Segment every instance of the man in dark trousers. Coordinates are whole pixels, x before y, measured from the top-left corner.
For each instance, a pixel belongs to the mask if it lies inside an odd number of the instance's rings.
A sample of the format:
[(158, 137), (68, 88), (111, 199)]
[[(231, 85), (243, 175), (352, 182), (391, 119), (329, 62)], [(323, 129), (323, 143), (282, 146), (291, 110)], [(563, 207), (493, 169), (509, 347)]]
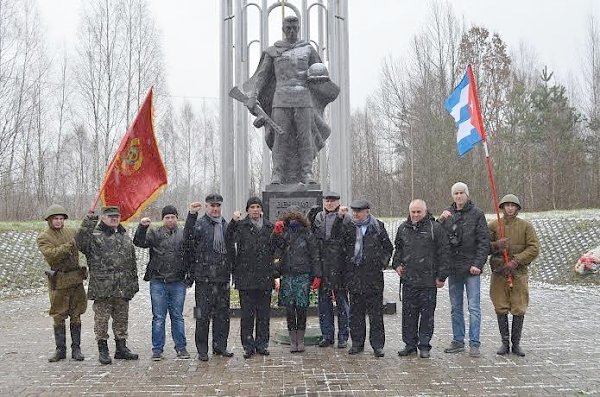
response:
[[(244, 351), (244, 358), (250, 358), (256, 353), (263, 355), (268, 355), (270, 315), (271, 292), (274, 285), (274, 268), (272, 264), (272, 251), (270, 245), (270, 238), (273, 231), (273, 225), (263, 217), (262, 208), (262, 201), (257, 197), (250, 197), (247, 202), (246, 208), (247, 216), (240, 220), (241, 216), (240, 212), (235, 212), (227, 230), (226, 240), (228, 253), (233, 257), (233, 271), (235, 286), (239, 292), (241, 311), (241, 341)], [(253, 335), (256, 321), (256, 337)]]
[(196, 304), (195, 313), (196, 323), (195, 340), (199, 360), (208, 362), (208, 339), (209, 325), (212, 319), (212, 342), (213, 354), (231, 358), (234, 354), (226, 349), (230, 325), (229, 309), (230, 303), (230, 288), (231, 266), (226, 253), (225, 235), (228, 224), (221, 215), (221, 205), (224, 197), (217, 193), (211, 193), (205, 199), (206, 214), (198, 219), (198, 213), (203, 205), (199, 202), (192, 203), (185, 223), (184, 232), (187, 248), (187, 256), (191, 258), (190, 273), (195, 283), (195, 296)]
[(449, 248), (447, 235), (444, 229), (429, 213), (425, 202), (419, 198), (411, 202), (409, 206), (409, 218), (399, 226), (395, 240), (395, 251), (392, 266), (401, 277), (402, 315), (402, 337), (405, 344), (404, 349), (398, 352), (399, 356), (408, 356), (416, 353), (418, 347), (421, 358), (429, 358), (431, 347), (430, 343), (434, 329), (434, 314), (436, 306), (437, 288), (442, 288), (448, 275)]
[(352, 202), (350, 206), (353, 212), (349, 238), (348, 255), (346, 261), (346, 274), (350, 300), (350, 329), (352, 344), (348, 354), (354, 355), (363, 351), (366, 334), (365, 315), (369, 315), (370, 333), (369, 338), (376, 357), (384, 357), (385, 332), (383, 318), (383, 291), (384, 285), (383, 270), (387, 265), (394, 249), (383, 223), (369, 214), (370, 206), (368, 201), (360, 199)]
[(344, 250), (347, 246), (344, 242), (345, 231), (351, 224), (351, 218), (348, 213), (348, 208), (340, 206), (340, 195), (335, 192), (329, 192), (324, 195), (323, 202), (323, 210), (316, 214), (313, 224), (313, 230), (317, 239), (323, 270), (322, 282), (318, 294), (318, 304), (319, 322), (322, 336), (319, 343), (319, 347), (326, 347), (334, 344), (335, 329), (334, 322), (334, 299), (338, 312), (338, 348), (346, 348), (349, 335), (349, 301), (348, 292), (345, 285), (343, 268), (345, 255)]

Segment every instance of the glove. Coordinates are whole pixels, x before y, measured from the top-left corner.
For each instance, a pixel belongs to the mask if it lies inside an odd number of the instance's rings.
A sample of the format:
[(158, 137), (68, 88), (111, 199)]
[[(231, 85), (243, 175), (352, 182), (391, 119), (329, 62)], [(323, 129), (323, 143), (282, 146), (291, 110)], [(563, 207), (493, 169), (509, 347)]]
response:
[(282, 233), (284, 228), (284, 222), (280, 220), (278, 221), (276, 221), (274, 228), (274, 234), (278, 235)]
[(498, 250), (499, 251), (503, 251), (508, 248), (508, 239), (506, 238), (501, 238), (495, 242), (496, 247)]
[(310, 289), (313, 290), (318, 290), (321, 284), (321, 278), (319, 277), (314, 277)]
[(508, 276), (513, 274), (514, 270), (518, 267), (519, 264), (518, 263), (515, 259), (511, 259), (503, 268), (503, 273), (505, 277), (509, 277)]

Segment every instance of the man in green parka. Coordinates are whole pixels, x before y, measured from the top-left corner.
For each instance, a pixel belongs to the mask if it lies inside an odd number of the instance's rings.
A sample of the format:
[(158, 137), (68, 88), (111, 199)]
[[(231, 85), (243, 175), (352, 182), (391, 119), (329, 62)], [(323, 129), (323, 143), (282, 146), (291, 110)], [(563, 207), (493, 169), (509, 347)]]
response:
[(79, 249), (86, 257), (89, 269), (88, 299), (93, 300), (94, 320), (94, 330), (98, 346), (100, 364), (111, 364), (107, 342), (108, 338), (108, 324), (111, 316), (113, 320), (112, 327), (116, 345), (115, 359), (138, 360), (138, 355), (131, 352), (126, 344), (128, 325), (129, 302), (139, 290), (135, 250), (133, 244), (124, 227), (120, 223), (120, 208), (115, 206), (102, 207), (102, 214), (99, 223), (97, 215), (91, 214), (86, 215), (75, 238)]
[[(532, 224), (518, 217), (521, 205), (517, 196), (513, 194), (506, 194), (498, 204), (503, 213), (502, 222), (504, 226), (505, 238), (500, 238), (498, 221), (494, 220), (489, 223), (491, 247), (490, 265), (492, 270), (490, 286), (490, 295), (496, 311), (502, 343), (496, 354), (503, 355), (510, 353), (509, 339), (512, 344), (512, 352), (518, 356), (525, 356), (520, 346), (524, 317), (529, 301), (528, 276), (528, 265), (539, 255), (539, 242)], [(512, 329), (509, 334), (508, 312), (512, 313)], [(504, 264), (503, 255), (505, 249), (508, 255), (508, 263)]]
[(38, 247), (51, 268), (46, 273), (49, 279), (49, 293), (50, 307), (49, 314), (53, 317), (54, 325), (54, 334), (56, 346), (55, 354), (48, 359), (49, 362), (56, 362), (66, 358), (66, 327), (65, 320), (70, 316), (70, 329), (72, 344), (72, 358), (78, 361), (85, 360), (80, 348), (81, 332), (81, 321), (80, 316), (86, 311), (87, 301), (83, 281), (87, 275), (87, 269), (79, 266), (79, 256), (74, 237), (77, 230), (64, 227), (64, 222), (68, 217), (65, 208), (59, 205), (53, 204), (46, 211), (44, 217), (48, 224), (48, 228), (38, 235), (37, 241)]

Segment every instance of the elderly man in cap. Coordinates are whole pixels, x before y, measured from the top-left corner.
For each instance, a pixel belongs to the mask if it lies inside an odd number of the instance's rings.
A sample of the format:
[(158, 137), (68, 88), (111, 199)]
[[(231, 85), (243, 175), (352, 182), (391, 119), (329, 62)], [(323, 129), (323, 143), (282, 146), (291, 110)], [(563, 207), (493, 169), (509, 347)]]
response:
[(363, 351), (366, 335), (366, 328), (365, 315), (369, 316), (370, 333), (369, 338), (375, 357), (384, 357), (385, 332), (383, 318), (383, 290), (384, 286), (383, 269), (387, 266), (393, 251), (393, 246), (383, 223), (371, 215), (369, 202), (363, 199), (352, 201), (350, 206), (352, 210), (352, 226), (349, 230), (348, 243), (346, 251), (346, 277), (350, 300), (350, 329), (352, 344), (348, 354), (354, 355)]
[[(502, 344), (496, 354), (503, 355), (508, 354), (510, 350), (510, 342), (512, 342), (512, 352), (519, 357), (526, 354), (520, 349), (520, 343), (524, 318), (529, 301), (528, 276), (528, 265), (539, 255), (539, 242), (532, 224), (518, 217), (518, 213), (522, 209), (519, 198), (513, 194), (507, 194), (501, 199), (499, 206), (503, 213), (502, 222), (504, 226), (505, 237), (500, 239), (499, 225), (497, 219), (488, 223), (491, 236), (491, 250), (490, 265), (492, 272), (490, 287), (490, 295), (496, 312)], [(508, 315), (509, 311), (512, 315), (512, 332), (509, 332), (509, 324)], [(507, 252), (509, 261), (505, 264), (503, 258), (503, 251)], [(508, 281), (508, 277), (512, 277), (512, 287)]]
[(489, 234), (484, 213), (469, 199), (469, 190), (466, 184), (462, 182), (456, 182), (451, 188), (453, 202), (450, 207), (443, 211), (438, 220), (448, 233), (450, 248), (450, 275), (448, 279), (448, 283), (451, 306), (451, 319), (453, 334), (453, 339), (449, 347), (443, 351), (447, 353), (457, 353), (465, 350), (465, 321), (463, 311), (464, 292), (466, 291), (469, 315), (469, 355), (477, 358), (480, 354), (480, 334), (481, 318), (480, 295), (480, 275), (486, 262), (489, 249)]
[(124, 227), (120, 223), (120, 209), (116, 206), (108, 206), (102, 208), (100, 223), (97, 216), (92, 213), (86, 215), (75, 237), (79, 250), (86, 256), (89, 272), (88, 299), (93, 300), (94, 320), (94, 329), (99, 351), (99, 360), (101, 364), (112, 364), (107, 343), (109, 318), (113, 319), (112, 325), (116, 346), (115, 359), (138, 360), (138, 355), (131, 352), (127, 346), (129, 302), (139, 290), (135, 250), (133, 244)]
[(322, 282), (319, 289), (318, 298), (319, 323), (322, 335), (319, 343), (319, 347), (326, 347), (334, 344), (335, 329), (334, 322), (334, 308), (333, 301), (335, 300), (338, 311), (338, 348), (346, 348), (349, 335), (349, 299), (344, 280), (344, 261), (348, 244), (345, 244), (344, 237), (348, 235), (347, 231), (351, 226), (351, 218), (348, 212), (348, 208), (340, 205), (340, 195), (335, 192), (327, 192), (323, 198), (323, 210), (316, 214), (313, 224), (313, 232), (317, 239), (318, 247), (322, 263)]
[(227, 255), (225, 239), (228, 224), (221, 215), (221, 206), (224, 199), (219, 193), (213, 193), (206, 196), (204, 206), (206, 211), (203, 217), (197, 217), (203, 206), (200, 202), (191, 203), (184, 229), (184, 237), (186, 241), (188, 255), (191, 261), (190, 274), (195, 282), (195, 297), (196, 303), (195, 314), (196, 322), (195, 341), (199, 360), (208, 362), (208, 340), (209, 326), (212, 319), (212, 348), (213, 354), (231, 358), (234, 354), (226, 349), (230, 326), (230, 319), (229, 314), (230, 298), (231, 259)]
[(272, 262), (272, 250), (270, 246), (270, 240), (273, 229), (273, 225), (263, 217), (261, 199), (257, 197), (251, 197), (247, 200), (246, 209), (247, 215), (243, 220), (239, 211), (235, 211), (232, 219), (227, 230), (226, 240), (228, 253), (231, 253), (235, 286), (239, 292), (241, 310), (240, 329), (241, 342), (244, 350), (244, 358), (248, 359), (257, 353), (261, 355), (269, 355), (269, 335), (271, 292), (274, 286), (275, 271)]
[(68, 218), (66, 210), (62, 206), (53, 204), (46, 210), (44, 218), (47, 222), (48, 228), (38, 235), (37, 242), (40, 251), (50, 266), (50, 271), (45, 271), (49, 279), (50, 316), (52, 316), (54, 325), (54, 334), (56, 346), (55, 354), (49, 358), (49, 362), (55, 362), (66, 358), (66, 329), (65, 320), (70, 317), (70, 330), (72, 345), (72, 358), (81, 362), (84, 358), (81, 352), (80, 344), (81, 338), (81, 321), (80, 317), (87, 309), (87, 300), (83, 282), (87, 275), (87, 269), (79, 266), (79, 254), (74, 238), (76, 230), (64, 227), (64, 222)]
[(150, 293), (153, 317), (152, 322), (152, 360), (157, 361), (162, 360), (165, 341), (165, 319), (168, 311), (171, 321), (171, 332), (175, 347), (177, 358), (187, 359), (191, 357), (186, 349), (186, 340), (183, 313), (186, 291), (185, 277), (189, 271), (184, 260), (183, 241), (183, 230), (178, 225), (178, 211), (173, 205), (166, 205), (161, 211), (163, 225), (158, 228), (150, 228), (151, 219), (147, 217), (142, 218), (135, 234), (133, 241), (134, 245), (143, 248), (150, 248), (150, 259), (145, 272), (144, 280), (150, 282)]

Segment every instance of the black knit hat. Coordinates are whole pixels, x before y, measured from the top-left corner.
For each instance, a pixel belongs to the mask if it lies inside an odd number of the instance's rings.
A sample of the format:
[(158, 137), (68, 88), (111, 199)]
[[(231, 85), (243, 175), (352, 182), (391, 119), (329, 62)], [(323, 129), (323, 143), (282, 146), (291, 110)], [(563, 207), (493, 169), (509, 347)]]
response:
[(248, 211), (249, 207), (254, 204), (258, 204), (262, 209), (263, 205), (262, 201), (259, 197), (253, 196), (255, 197), (250, 197), (247, 201), (246, 207), (246, 211)]
[(168, 205), (162, 208), (162, 218), (163, 218), (167, 215), (174, 215), (177, 217), (178, 217), (178, 213), (177, 209), (173, 206), (172, 205)]

